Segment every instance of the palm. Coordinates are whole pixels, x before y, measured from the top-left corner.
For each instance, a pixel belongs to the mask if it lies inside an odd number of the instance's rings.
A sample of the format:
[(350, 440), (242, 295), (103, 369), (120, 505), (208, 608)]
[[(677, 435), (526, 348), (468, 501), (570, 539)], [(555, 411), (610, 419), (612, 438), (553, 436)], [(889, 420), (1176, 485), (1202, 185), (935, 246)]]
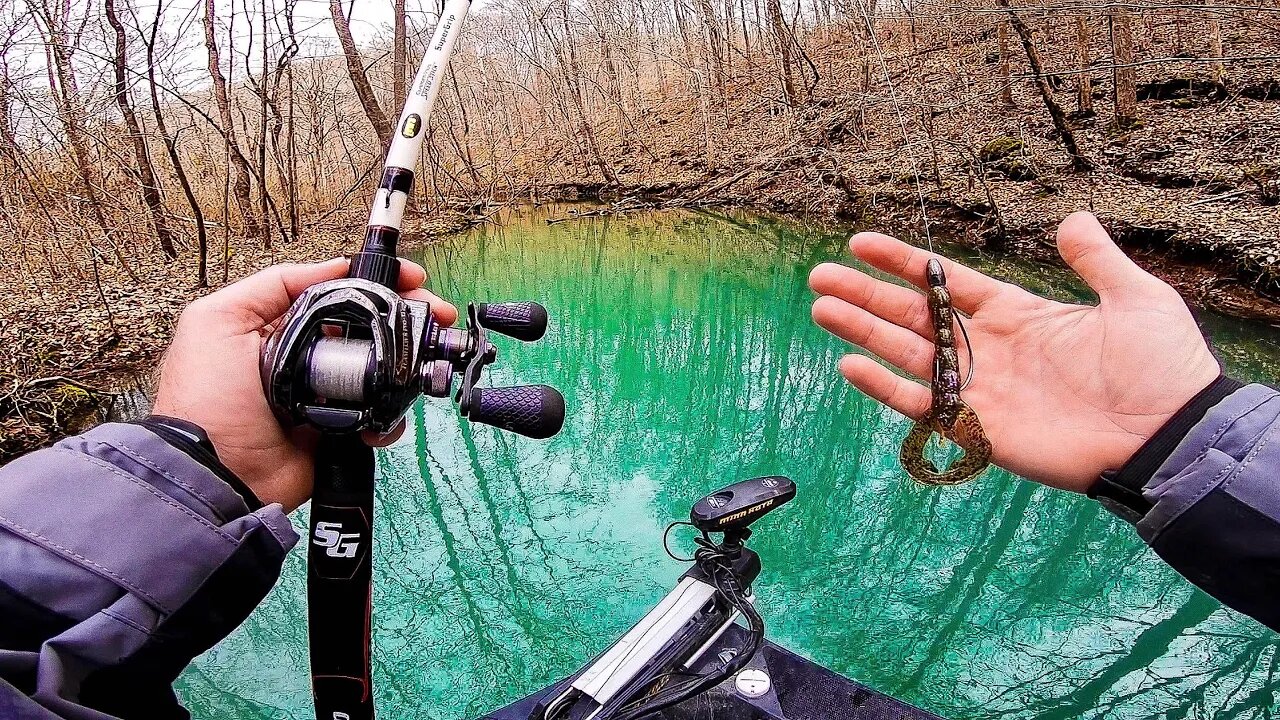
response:
[[(1173, 413), (1217, 375), (1217, 366), (1185, 305), (1171, 288), (1137, 268), (1116, 248), (1091, 216), (1075, 216), (1065, 224), (1059, 242), (1068, 261), (1084, 256), (1075, 266), (1103, 297), (1098, 307), (1052, 302), (952, 263), (947, 269), (956, 308), (972, 315), (965, 323), (973, 348), (975, 373), (962, 398), (977, 412), (993, 445), (993, 463), (1048, 485), (1083, 491), (1102, 470), (1119, 467)], [(927, 380), (931, 375), (932, 335), (921, 295), (876, 279), (851, 268), (826, 264), (815, 270), (810, 282), (822, 296), (814, 305), (814, 318), (826, 329), (867, 349), (910, 374)], [(841, 364), (842, 373), (861, 390), (912, 417), (920, 417), (930, 404), (928, 388), (897, 376), (868, 358), (850, 355)], [(851, 242), (857, 253), (870, 264), (918, 283), (929, 254), (883, 236), (859, 236)], [(1077, 244), (1091, 252), (1076, 254)], [(1111, 249), (1115, 257), (1095, 251)]]

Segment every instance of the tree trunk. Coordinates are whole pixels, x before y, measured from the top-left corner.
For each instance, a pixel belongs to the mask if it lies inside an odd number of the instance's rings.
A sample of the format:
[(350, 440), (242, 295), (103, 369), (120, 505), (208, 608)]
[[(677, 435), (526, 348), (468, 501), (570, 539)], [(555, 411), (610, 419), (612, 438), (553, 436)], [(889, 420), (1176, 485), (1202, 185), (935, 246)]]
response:
[(1225, 87), (1227, 80), (1227, 76), (1224, 63), (1222, 61), (1224, 54), (1222, 30), (1221, 22), (1217, 15), (1210, 15), (1208, 22), (1208, 38), (1210, 57), (1216, 60), (1211, 65), (1211, 80), (1220, 87)]
[(196, 224), (198, 260), (197, 277), (199, 287), (208, 287), (207, 261), (208, 253), (208, 235), (204, 216), (177, 150), (175, 139), (167, 129), (159, 98), (155, 70), (156, 66), (155, 46), (164, 5), (158, 2), (149, 35), (146, 39), (147, 47), (147, 75), (152, 112), (155, 118), (157, 132), (162, 140), (178, 181)]
[(708, 51), (707, 56), (709, 66), (718, 97), (723, 97), (724, 89), (725, 60), (724, 43), (711, 0), (698, 0), (699, 12), (704, 30), (704, 35)]
[[(1064, 112), (1054, 97), (1052, 89), (1043, 73), (1043, 66), (1039, 53), (1034, 44), (1031, 31), (1014, 11), (1009, 10), (1009, 23), (1017, 33), (1025, 50), (1035, 83), (1056, 129), (1072, 160), (1073, 169), (1082, 172), (1092, 169), (1092, 164), (1080, 151)], [(1001, 7), (1009, 8), (1008, 0), (996, 0)]]
[(1077, 78), (1077, 111), (1082, 116), (1092, 116), (1094, 112), (1092, 92), (1092, 81), (1089, 73), (1089, 69), (1092, 63), (1090, 43), (1090, 34), (1087, 15), (1081, 14), (1075, 17), (1075, 24), (1078, 53), (1078, 60), (1080, 72)]
[(350, 25), (342, 10), (341, 0), (330, 0), (330, 12), (345, 58), (351, 83), (367, 118), (373, 127), (384, 150), (390, 145), (393, 129), (375, 94), (366, 74), (361, 57), (355, 45), (350, 29)]
[[(257, 236), (260, 230), (252, 208), (250, 179), (251, 173), (248, 162), (240, 150), (236, 136), (234, 120), (231, 109), (226, 80), (221, 71), (221, 61), (215, 33), (215, 21), (216, 13), (214, 0), (205, 0), (204, 37), (208, 60), (208, 67), (216, 103), (218, 107), (223, 136), (232, 171), (232, 194), (245, 225), (245, 231), (248, 236)], [(229, 217), (223, 220), (229, 227)]]
[(766, 8), (772, 35), (775, 43), (780, 72), (779, 76), (786, 104), (790, 107), (794, 107), (797, 103), (797, 97), (792, 67), (793, 63), (791, 43), (783, 16), (780, 0), (765, 0)]
[(151, 219), (154, 234), (165, 255), (172, 259), (177, 256), (172, 237), (165, 220), (165, 211), (157, 179), (139, 123), (130, 99), (126, 78), (127, 58), (127, 46), (124, 28), (116, 14), (114, 0), (104, 0), (105, 17), (115, 33), (113, 65), (114, 73), (114, 99), (120, 110), (133, 149), (143, 197)]
[(999, 53), (998, 80), (1000, 87), (1000, 99), (1002, 104), (1007, 107), (1014, 107), (1015, 103), (1012, 93), (1011, 67), (1011, 52), (1009, 38), (1009, 23), (1000, 19), (997, 24), (998, 55)]
[(603, 178), (609, 185), (618, 185), (618, 179), (612, 167), (603, 157), (596, 135), (587, 115), (583, 93), (579, 79), (583, 76), (578, 62), (574, 39), (568, 21), (570, 9), (568, 0), (561, 0), (560, 5), (561, 20), (563, 33), (562, 44), (565, 55), (561, 56), (554, 37), (550, 38), (558, 56), (572, 106), (574, 107), (579, 123), (579, 129), (594, 165), (598, 167)]
[[(51, 64), (49, 77), (52, 94), (71, 149), (78, 176), (92, 215), (103, 235), (109, 239), (111, 235), (94, 181), (87, 142), (79, 122), (78, 96), (74, 82), (68, 50), (71, 46), (64, 32), (64, 19), (43, 3), (36, 10), (37, 16), (43, 21), (47, 34), (45, 39)], [(98, 253), (91, 245), (91, 253)]]
[(406, 97), (407, 51), (406, 0), (393, 0), (393, 97), (396, 110), (404, 107)]
[(1109, 17), (1113, 50), (1113, 74), (1115, 121), (1117, 127), (1123, 129), (1132, 127), (1137, 121), (1136, 72), (1133, 66), (1135, 56), (1131, 14), (1125, 7), (1112, 6)]
[(7, 177), (11, 177), (18, 171), (20, 159), (18, 146), (13, 133), (13, 127), (10, 113), (12, 100), (10, 95), (13, 84), (8, 66), (0, 55), (0, 159), (5, 163), (0, 168)]
[(265, 248), (270, 249), (272, 244), (271, 233), (271, 219), (268, 206), (269, 200), (267, 160), (268, 130), (268, 78), (270, 71), (268, 64), (269, 44), (269, 37), (267, 0), (261, 0), (261, 74), (258, 81), (259, 91), (259, 128), (257, 162), (259, 186), (259, 215), (262, 226), (262, 238)]

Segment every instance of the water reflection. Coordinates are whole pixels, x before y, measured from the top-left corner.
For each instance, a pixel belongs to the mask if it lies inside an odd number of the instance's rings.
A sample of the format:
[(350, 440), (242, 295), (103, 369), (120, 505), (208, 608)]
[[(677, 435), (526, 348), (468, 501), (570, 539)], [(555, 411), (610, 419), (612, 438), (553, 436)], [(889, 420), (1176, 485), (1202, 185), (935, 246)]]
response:
[[(717, 485), (760, 474), (785, 473), (798, 481), (801, 497), (762, 527), (755, 541), (766, 567), (758, 593), (774, 639), (849, 675), (949, 717), (1261, 717), (1277, 691), (1275, 636), (1191, 589), (1137, 541), (1130, 530), (1085, 500), (1033, 486), (998, 470), (961, 489), (929, 490), (908, 482), (894, 459), (906, 422), (838, 381), (833, 368), (845, 348), (810, 324), (805, 278), (812, 263), (844, 256), (842, 238), (744, 214), (669, 212), (546, 225), (538, 211), (525, 210), (470, 235), (426, 248), (423, 257), (437, 292), (456, 299), (541, 299), (552, 312), (553, 328), (538, 345), (505, 344), (492, 384), (550, 382), (563, 389), (571, 414), (564, 433), (547, 443), (528, 441), (460, 422), (452, 409), (435, 402), (415, 407), (405, 439), (379, 456), (375, 666), (382, 718), (469, 718), (571, 671), (654, 603), (681, 571), (658, 544), (664, 524), (685, 514), (692, 500)], [(197, 718), (308, 718), (302, 557), (294, 553), (278, 589), (234, 637), (199, 660), (180, 683)], [(1280, 359), (1274, 331), (1205, 317), (1233, 371), (1248, 377), (1273, 377)], [(1039, 266), (971, 258), (976, 264), (1043, 292), (1076, 298), (1084, 292), (1065, 275)]]

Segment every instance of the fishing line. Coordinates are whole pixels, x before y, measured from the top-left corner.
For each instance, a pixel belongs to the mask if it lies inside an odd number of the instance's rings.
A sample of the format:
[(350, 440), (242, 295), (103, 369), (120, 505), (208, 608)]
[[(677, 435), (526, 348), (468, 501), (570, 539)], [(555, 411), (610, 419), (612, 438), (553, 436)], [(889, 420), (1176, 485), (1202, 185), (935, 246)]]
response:
[(934, 251), (929, 219), (920, 175), (919, 166), (906, 125), (905, 120), (887, 62), (886, 57), (879, 42), (873, 22), (865, 7), (860, 7), (869, 38), (874, 46), (894, 108), (899, 127), (911, 165), (915, 181), (915, 185), (920, 206), (927, 244), (930, 254)]
[[(859, 9), (864, 21), (869, 38), (876, 52), (895, 112), (898, 124), (914, 177), (916, 192), (920, 207), (928, 251), (936, 255), (918, 161), (906, 124), (905, 119), (892, 77), (872, 19), (867, 9), (860, 5)], [(960, 387), (961, 391), (966, 389), (972, 381), (975, 370), (975, 360), (968, 333), (960, 313), (955, 313), (955, 320), (960, 329), (965, 342), (966, 353), (968, 358), (968, 368), (965, 379)]]

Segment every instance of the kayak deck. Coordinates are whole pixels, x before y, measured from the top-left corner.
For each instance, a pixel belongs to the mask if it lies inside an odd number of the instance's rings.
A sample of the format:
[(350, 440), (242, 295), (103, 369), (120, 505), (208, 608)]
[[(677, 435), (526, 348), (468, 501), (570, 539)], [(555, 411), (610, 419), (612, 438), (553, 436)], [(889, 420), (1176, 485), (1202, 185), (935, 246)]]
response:
[[(733, 678), (710, 691), (651, 717), (667, 720), (941, 720), (938, 716), (866, 687), (770, 642), (766, 642), (748, 667), (764, 671), (770, 679), (768, 691), (756, 698), (749, 698), (737, 691)], [(481, 720), (527, 720), (534, 706), (551, 688), (549, 687), (486, 716)], [(734, 624), (703, 656), (703, 664), (717, 663), (717, 655), (724, 650), (740, 647), (746, 636), (746, 629)]]

